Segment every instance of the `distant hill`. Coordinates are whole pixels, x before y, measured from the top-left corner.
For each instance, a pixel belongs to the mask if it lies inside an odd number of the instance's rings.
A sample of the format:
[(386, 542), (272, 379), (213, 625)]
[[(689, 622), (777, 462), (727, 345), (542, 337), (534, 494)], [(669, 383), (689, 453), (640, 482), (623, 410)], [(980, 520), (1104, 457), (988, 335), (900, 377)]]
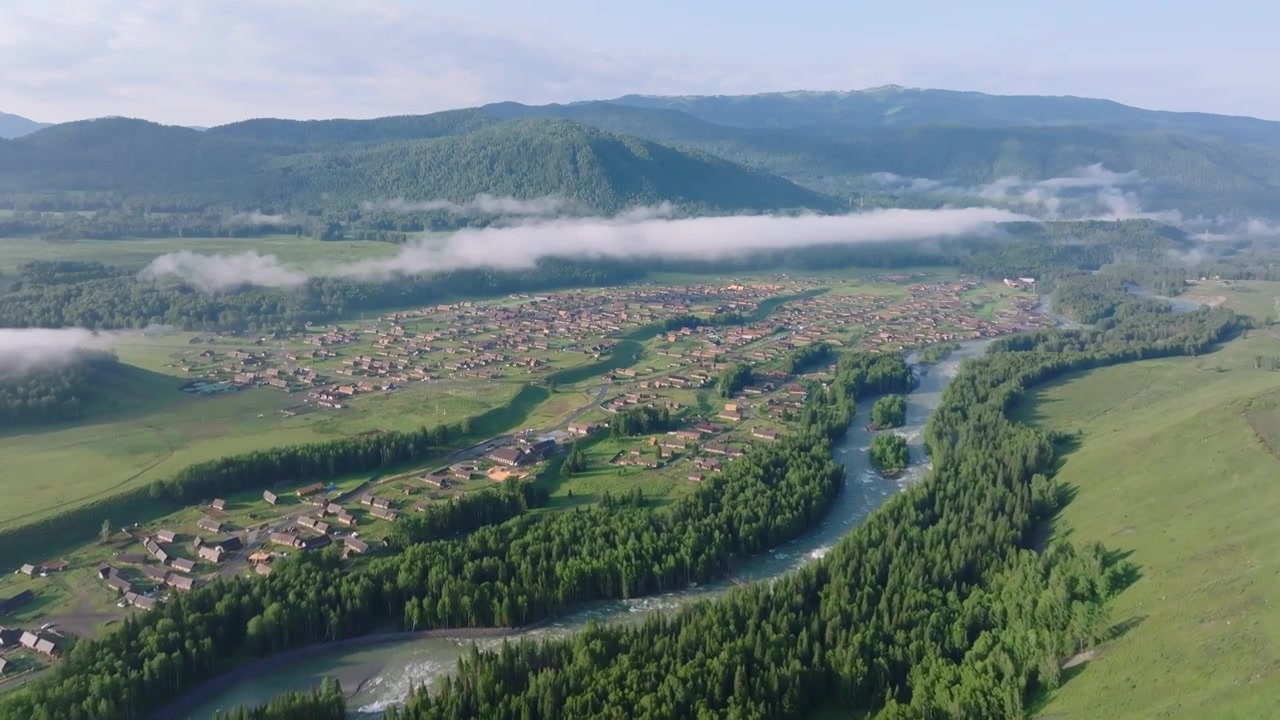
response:
[[(900, 128), (806, 127), (764, 129), (727, 126), (703, 120), (678, 110), (646, 108), (598, 102), (563, 105), (527, 106), (509, 103), (484, 107), (498, 117), (560, 117), (678, 147), (694, 148), (786, 178), (811, 189), (838, 196), (859, 195), (878, 189), (868, 176), (881, 173), (943, 181), (950, 186), (980, 186), (1011, 175), (1034, 181), (1067, 176), (1098, 162), (1115, 173), (1138, 172), (1144, 182), (1128, 189), (1140, 195), (1148, 209), (1177, 209), (1194, 214), (1242, 213), (1274, 216), (1280, 213), (1280, 148), (1241, 145), (1162, 131), (1121, 131), (1085, 125), (980, 127), (934, 124)], [(898, 204), (918, 205), (898, 196)], [(945, 200), (933, 195), (934, 204)]]
[(522, 198), (557, 195), (599, 212), (613, 212), (634, 204), (667, 201), (686, 206), (726, 210), (829, 209), (832, 200), (765, 172), (748, 169), (698, 150), (684, 151), (555, 118), (501, 122), (476, 111), (415, 118), (329, 122), (254, 121), (200, 131), (121, 117), (57, 125), (0, 145), (0, 173), (0, 189), (10, 192), (97, 191), (176, 201), (184, 206), (225, 205), (324, 212), (358, 207), (361, 202), (394, 198), (468, 200), (481, 193)]
[(207, 129), (208, 135), (303, 147), (313, 147), (349, 143), (372, 143), (440, 137), (470, 133), (496, 123), (494, 118), (480, 109), (465, 109), (422, 115), (384, 117), (371, 120), (349, 120), (343, 119), (302, 121), (282, 119), (253, 119)]
[(1063, 96), (1005, 96), (971, 92), (886, 86), (862, 90), (830, 92), (792, 92), (731, 96), (655, 96), (627, 95), (607, 102), (615, 104), (682, 111), (701, 119), (724, 125), (753, 128), (790, 128), (812, 126), (838, 126), (870, 129), (907, 127), (935, 123), (988, 127), (1063, 125), (1089, 125), (1118, 130), (1163, 130), (1242, 143), (1280, 145), (1280, 122), (1204, 113), (1154, 111), (1132, 107), (1108, 100)]
[(37, 122), (21, 116), (0, 112), (0, 138), (12, 139), (26, 135), (48, 126), (48, 123)]

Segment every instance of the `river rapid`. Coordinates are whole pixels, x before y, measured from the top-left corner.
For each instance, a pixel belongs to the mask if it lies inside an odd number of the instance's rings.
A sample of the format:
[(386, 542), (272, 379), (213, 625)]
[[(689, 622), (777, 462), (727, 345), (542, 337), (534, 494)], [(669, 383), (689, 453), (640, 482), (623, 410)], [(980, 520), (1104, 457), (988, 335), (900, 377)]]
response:
[(889, 481), (870, 469), (867, 453), (873, 434), (864, 428), (871, 403), (859, 402), (853, 427), (835, 449), (836, 458), (846, 469), (844, 489), (822, 521), (799, 538), (741, 563), (733, 577), (722, 582), (663, 595), (628, 600), (593, 603), (535, 629), (479, 638), (445, 637), (397, 641), (356, 648), (319, 649), (302, 660), (270, 670), (236, 684), (187, 717), (208, 720), (218, 711), (263, 702), (285, 691), (309, 689), (326, 677), (337, 678), (349, 694), (348, 706), (353, 718), (379, 718), (387, 707), (404, 702), (412, 687), (425, 685), (454, 670), (459, 657), (474, 643), (482, 649), (499, 646), (503, 639), (564, 637), (592, 622), (638, 622), (650, 613), (675, 609), (687, 603), (715, 597), (740, 583), (769, 581), (818, 558), (894, 494), (922, 478), (928, 469), (922, 439), (924, 426), (940, 401), (942, 390), (955, 375), (963, 358), (981, 355), (989, 341), (969, 341), (940, 364), (914, 367), (921, 383), (907, 398), (907, 425), (894, 431), (908, 439), (913, 464), (902, 477)]

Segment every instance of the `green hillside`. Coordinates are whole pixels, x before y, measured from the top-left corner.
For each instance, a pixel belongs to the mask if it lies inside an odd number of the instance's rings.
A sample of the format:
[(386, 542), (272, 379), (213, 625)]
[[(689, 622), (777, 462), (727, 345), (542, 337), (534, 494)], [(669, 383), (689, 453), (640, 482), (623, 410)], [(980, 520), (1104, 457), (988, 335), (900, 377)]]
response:
[(631, 205), (671, 201), (678, 204), (727, 209), (830, 208), (830, 200), (770, 174), (747, 169), (705, 153), (691, 153), (561, 120), (534, 119), (502, 123), (467, 135), (340, 149), (288, 158), (277, 170), (277, 198), (287, 204), (302, 204), (321, 195), (358, 200), (401, 197), (411, 200), (441, 198), (462, 201), (481, 193), (527, 198), (556, 194), (609, 213)]
[(634, 204), (667, 201), (686, 206), (730, 210), (765, 210), (801, 207), (827, 209), (831, 201), (777, 177), (698, 152), (686, 152), (560, 120), (532, 120), (500, 123), (472, 111), (411, 118), (307, 123), (288, 121), (253, 121), (203, 132), (119, 117), (54, 126), (0, 146), (0, 190), (13, 193), (100, 192), (174, 203), (183, 207), (224, 206), (324, 212), (355, 208), (365, 201), (396, 198), (468, 200), (481, 193), (528, 198), (557, 195), (594, 211), (612, 212)]
[(1043, 699), (1037, 716), (1046, 720), (1083, 720), (1087, 718), (1269, 718), (1280, 699), (1274, 643), (1280, 635), (1280, 620), (1272, 609), (1280, 578), (1274, 549), (1280, 541), (1280, 527), (1273, 521), (1280, 494), (1276, 484), (1280, 413), (1277, 409), (1280, 374), (1256, 367), (1255, 358), (1280, 353), (1280, 338), (1260, 331), (1201, 358), (1153, 360), (1078, 374), (1033, 393), (1020, 409), (1022, 418), (1047, 428), (1079, 436), (1078, 448), (1068, 454), (1056, 479), (1073, 490), (1074, 499), (1066, 508), (1056, 530), (1078, 544), (1099, 542), (1137, 566), (1133, 584), (1113, 601), (1111, 639), (1072, 661), (1061, 687)]

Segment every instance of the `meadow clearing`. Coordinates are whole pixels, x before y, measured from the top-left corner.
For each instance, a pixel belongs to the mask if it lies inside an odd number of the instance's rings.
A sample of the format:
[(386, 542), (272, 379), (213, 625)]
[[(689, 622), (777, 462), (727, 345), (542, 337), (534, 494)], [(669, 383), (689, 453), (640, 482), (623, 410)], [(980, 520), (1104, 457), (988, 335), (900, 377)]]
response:
[(37, 238), (6, 238), (0, 245), (0, 275), (15, 273), (20, 265), (35, 260), (98, 262), (130, 269), (140, 269), (156, 257), (172, 252), (187, 251), (205, 254), (232, 254), (252, 251), (276, 256), (289, 266), (317, 268), (394, 255), (400, 247), (396, 244), (368, 241), (323, 241), (308, 237), (285, 235), (244, 238), (168, 238), (103, 240), (99, 239), (50, 241)]
[(1274, 521), (1280, 511), (1280, 445), (1267, 446), (1280, 438), (1280, 373), (1254, 367), (1257, 355), (1280, 355), (1280, 339), (1268, 331), (1255, 331), (1203, 357), (1144, 361), (1074, 375), (1031, 393), (1015, 414), (1017, 419), (1077, 436), (1079, 442), (1063, 458), (1058, 480), (1074, 490), (1074, 498), (1056, 522), (1055, 532), (1079, 544), (1098, 542), (1138, 566), (1138, 579), (1112, 602), (1114, 636), (1065, 672), (1066, 684), (1040, 701), (1037, 717), (1058, 720), (1106, 718), (1255, 718), (1271, 716), (1280, 700), (1280, 557), (1280, 525)]

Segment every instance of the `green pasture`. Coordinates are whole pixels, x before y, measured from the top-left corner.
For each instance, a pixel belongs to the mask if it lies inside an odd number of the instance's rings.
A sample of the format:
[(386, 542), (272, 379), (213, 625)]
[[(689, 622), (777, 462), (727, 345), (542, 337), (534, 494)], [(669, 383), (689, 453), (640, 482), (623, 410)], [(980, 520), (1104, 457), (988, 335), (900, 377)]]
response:
[(1075, 495), (1054, 529), (1077, 543), (1099, 542), (1138, 566), (1138, 579), (1118, 596), (1112, 605), (1113, 636), (1067, 671), (1065, 685), (1042, 700), (1037, 715), (1048, 720), (1111, 718), (1257, 718), (1273, 716), (1280, 705), (1280, 522), (1280, 447), (1273, 445), (1280, 433), (1280, 373), (1254, 368), (1254, 356), (1280, 354), (1280, 338), (1258, 332), (1202, 357), (1145, 361), (1077, 374), (1032, 393), (1015, 413), (1019, 419), (1072, 435), (1057, 478)]

